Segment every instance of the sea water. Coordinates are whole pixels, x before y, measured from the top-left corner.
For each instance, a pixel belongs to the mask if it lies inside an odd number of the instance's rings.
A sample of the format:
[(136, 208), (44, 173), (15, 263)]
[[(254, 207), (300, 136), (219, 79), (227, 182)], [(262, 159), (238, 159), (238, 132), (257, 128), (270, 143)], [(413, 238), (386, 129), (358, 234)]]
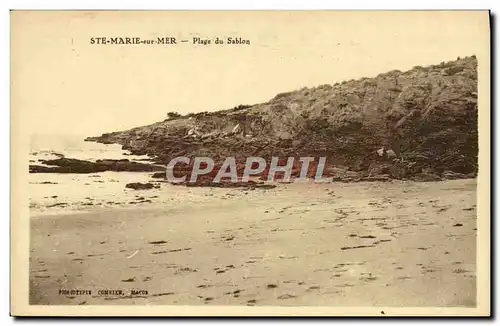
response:
[(55, 159), (63, 155), (64, 157), (90, 161), (94, 162), (100, 159), (118, 159), (141, 160), (147, 160), (149, 156), (140, 156), (132, 155), (127, 151), (122, 150), (121, 145), (117, 144), (104, 144), (93, 142), (84, 141), (85, 136), (81, 135), (68, 135), (46, 134), (34, 134), (30, 140), (30, 164), (40, 164), (40, 160)]
[[(84, 211), (96, 207), (113, 207), (131, 205), (147, 204), (155, 191), (151, 190), (137, 191), (125, 187), (126, 183), (141, 182), (150, 182), (155, 180), (151, 178), (152, 172), (110, 172), (82, 174), (70, 173), (30, 173), (29, 178), (29, 184), (30, 210), (32, 215), (62, 212)], [(121, 144), (104, 144), (84, 141), (85, 135), (42, 135), (38, 134), (31, 137), (29, 161), (31, 165), (44, 165), (42, 160), (55, 159), (62, 157), (71, 158), (95, 162), (100, 159), (126, 159), (146, 163), (150, 158), (146, 156), (135, 156), (121, 149)]]

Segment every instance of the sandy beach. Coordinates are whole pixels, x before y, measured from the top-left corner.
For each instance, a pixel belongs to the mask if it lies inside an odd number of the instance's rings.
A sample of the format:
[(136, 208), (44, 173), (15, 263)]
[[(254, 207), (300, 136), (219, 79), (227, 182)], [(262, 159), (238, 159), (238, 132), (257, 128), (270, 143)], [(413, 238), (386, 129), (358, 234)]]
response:
[[(38, 211), (32, 206), (30, 260), (30, 304), (73, 305), (127, 305), (132, 304), (183, 305), (378, 306), (414, 306), (473, 307), (476, 303), (476, 179), (423, 183), (396, 181), (384, 183), (282, 184), (273, 189), (242, 189), (196, 188), (163, 185), (160, 189), (126, 192), (123, 196), (144, 198), (127, 205), (88, 205), (78, 213)], [(64, 290), (85, 290), (92, 294), (70, 295)], [(93, 202), (109, 203), (104, 192), (101, 198), (92, 198)], [(128, 199), (113, 201), (131, 203)], [(116, 290), (104, 296), (105, 290)]]

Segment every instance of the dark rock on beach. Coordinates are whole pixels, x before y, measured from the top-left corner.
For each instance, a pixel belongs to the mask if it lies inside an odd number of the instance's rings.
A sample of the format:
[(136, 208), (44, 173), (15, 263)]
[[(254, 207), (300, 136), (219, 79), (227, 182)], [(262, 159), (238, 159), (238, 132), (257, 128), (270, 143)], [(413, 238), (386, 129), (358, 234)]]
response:
[(58, 159), (40, 161), (47, 166), (33, 165), (29, 165), (29, 172), (32, 173), (93, 173), (109, 171), (114, 171), (119, 172), (123, 171), (134, 172), (152, 172), (165, 170), (161, 166), (135, 162), (126, 159), (114, 160), (109, 159), (105, 160), (98, 160), (95, 162), (69, 158), (60, 158)]
[(146, 190), (156, 188), (156, 187), (154, 184), (150, 183), (129, 183), (124, 187), (136, 190)]
[(107, 171), (114, 171), (118, 172), (122, 171), (135, 172), (145, 172), (162, 171), (165, 169), (161, 166), (153, 165), (151, 164), (141, 163), (130, 161), (126, 159), (117, 160), (113, 160), (107, 159), (109, 160), (97, 160), (95, 163), (101, 167), (106, 168)]
[(166, 173), (164, 172), (158, 172), (154, 173), (152, 176), (151, 174), (151, 178), (159, 179), (163, 178), (164, 180), (166, 177)]

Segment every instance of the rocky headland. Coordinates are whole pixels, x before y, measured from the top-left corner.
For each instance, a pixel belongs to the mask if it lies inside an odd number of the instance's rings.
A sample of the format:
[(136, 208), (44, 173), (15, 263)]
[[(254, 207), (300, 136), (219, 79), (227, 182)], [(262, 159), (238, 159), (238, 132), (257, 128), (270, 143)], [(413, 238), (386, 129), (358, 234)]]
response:
[[(374, 77), (352, 80), (279, 94), (267, 102), (254, 105), (241, 105), (229, 110), (188, 114), (184, 116), (171, 112), (164, 121), (124, 131), (107, 133), (97, 137), (90, 137), (85, 140), (108, 144), (117, 142), (134, 155), (150, 155), (157, 164), (166, 165), (173, 157), (184, 156), (190, 157), (201, 156), (211, 157), (218, 165), (227, 157), (236, 157), (239, 171), (248, 156), (258, 156), (269, 160), (273, 155), (281, 158), (306, 156), (327, 157), (327, 167), (325, 173), (344, 181), (352, 181), (370, 178), (377, 180), (388, 179), (409, 179), (419, 181), (428, 181), (475, 177), (478, 169), (477, 159), (478, 147), (477, 116), (477, 59), (473, 56), (425, 67), (417, 66), (408, 71), (393, 70)], [(185, 165), (180, 173), (189, 173), (191, 167)], [(211, 181), (199, 179), (200, 184)], [(313, 163), (310, 170), (316, 170)], [(267, 177), (264, 170), (262, 177)]]

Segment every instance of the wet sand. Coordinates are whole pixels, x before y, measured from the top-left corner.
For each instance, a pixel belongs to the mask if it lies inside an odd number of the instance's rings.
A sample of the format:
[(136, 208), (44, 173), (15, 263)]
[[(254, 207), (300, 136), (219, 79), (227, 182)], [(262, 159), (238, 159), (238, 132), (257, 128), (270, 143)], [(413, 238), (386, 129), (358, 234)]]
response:
[[(30, 304), (96, 305), (111, 304), (245, 305), (358, 306), (416, 306), (473, 307), (476, 303), (476, 180), (455, 180), (442, 182), (422, 183), (396, 181), (387, 183), (283, 184), (274, 189), (264, 190), (193, 188), (180, 187), (176, 194), (166, 185), (155, 193), (159, 201), (123, 207), (87, 206), (87, 211), (79, 214), (33, 215), (31, 223), (30, 270)], [(91, 295), (60, 294), (60, 290), (91, 290)], [(98, 295), (98, 290), (122, 290), (123, 295)]]

